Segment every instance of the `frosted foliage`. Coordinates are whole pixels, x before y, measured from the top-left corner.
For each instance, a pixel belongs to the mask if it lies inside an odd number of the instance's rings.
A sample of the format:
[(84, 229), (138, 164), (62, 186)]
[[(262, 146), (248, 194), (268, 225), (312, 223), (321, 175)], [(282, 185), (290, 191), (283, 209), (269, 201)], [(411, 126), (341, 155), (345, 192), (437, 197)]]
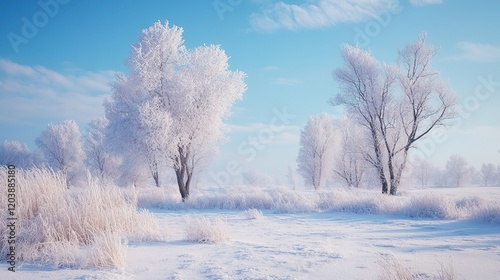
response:
[(462, 156), (456, 155), (452, 155), (449, 159), (446, 164), (446, 174), (448, 178), (450, 185), (458, 187), (463, 186), (465, 182), (469, 179), (470, 175), (470, 171), (469, 166), (466, 160)]
[(56, 171), (59, 171), (66, 176), (68, 185), (74, 182), (84, 169), (83, 164), (85, 157), (85, 155), (82, 144), (80, 131), (78, 125), (72, 120), (67, 120), (60, 123), (52, 124), (54, 123), (49, 124), (45, 130), (40, 135), (35, 142), (39, 149), (41, 150), (47, 161), (48, 166)]
[(230, 231), (226, 221), (218, 217), (210, 219), (206, 216), (190, 216), (187, 222), (185, 231), (186, 235), (186, 239), (189, 241), (203, 243), (223, 243), (230, 240)]
[(255, 171), (251, 171), (247, 172), (243, 172), (242, 176), (242, 180), (243, 184), (250, 186), (269, 187), (276, 185), (276, 179), (271, 176), (267, 174)]
[(7, 165), (12, 164), (19, 168), (27, 168), (33, 166), (33, 157), (26, 144), (15, 141), (9, 141), (5, 140), (0, 146), (0, 165)]
[(333, 167), (334, 153), (334, 138), (335, 134), (332, 117), (325, 113), (320, 115), (311, 117), (301, 132), (300, 143), (300, 148), (297, 160), (298, 164), (298, 170), (303, 177), (306, 184), (310, 185), (317, 189), (323, 185), (331, 176)]
[[(17, 210), (16, 256), (20, 262), (42, 265), (50, 265), (56, 268), (83, 268), (120, 267), (125, 264), (126, 240), (139, 241), (162, 241), (163, 237), (159, 230), (160, 226), (154, 215), (146, 210), (137, 210), (137, 204), (132, 195), (125, 194), (124, 190), (110, 185), (102, 186), (90, 176), (86, 187), (67, 189), (65, 180), (61, 173), (46, 169), (33, 168), (28, 170), (16, 170), (16, 199), (20, 206)], [(7, 222), (7, 204), (0, 204), (0, 235), (7, 236)], [(10, 245), (7, 238), (0, 238), (0, 261), (5, 262)], [(7, 169), (0, 166), (0, 182), (7, 182)], [(7, 201), (8, 192), (0, 192), (0, 200)]]
[(496, 178), (495, 177), (499, 175), (494, 173), (496, 173), (496, 168), (494, 164), (490, 163), (483, 163), (480, 170), (480, 174), (482, 182), (482, 185), (487, 186), (495, 181)]
[(133, 50), (128, 60), (129, 66), (139, 77), (141, 81), (141, 85), (147, 91), (151, 92), (157, 90), (161, 90), (159, 81), (163, 80), (166, 76), (174, 74), (175, 67), (181, 64), (181, 57), (185, 51), (184, 42), (182, 38), (183, 29), (177, 26), (169, 27), (167, 21), (164, 26), (158, 20), (150, 27), (143, 30), (137, 43), (133, 45)]
[(89, 125), (87, 133), (84, 137), (84, 148), (86, 156), (86, 163), (90, 171), (95, 177), (100, 179), (103, 182), (112, 182), (114, 178), (116, 178), (120, 161), (118, 157), (113, 155), (105, 145), (105, 130), (109, 122), (106, 118), (92, 120)]
[(450, 91), (445, 82), (440, 78), (439, 74), (431, 69), (430, 64), (432, 59), (437, 52), (434, 47), (425, 44), (426, 34), (422, 32), (416, 42), (407, 45), (403, 50), (399, 52), (399, 67), (398, 80), (404, 94), (401, 104), (403, 109), (406, 113), (405, 117), (401, 119), (403, 129), (407, 135), (413, 134), (417, 140), (429, 130), (436, 125), (440, 125), (446, 120), (454, 117), (455, 113), (452, 105), (455, 103), (455, 97)]
[[(241, 97), (246, 88), (243, 72), (229, 70), (227, 54), (218, 46), (204, 46), (188, 49), (183, 45), (182, 28), (158, 22), (143, 31), (141, 36), (133, 48), (129, 58), (130, 74), (117, 78), (112, 99), (106, 103), (106, 114), (110, 122), (109, 128), (110, 140), (122, 143), (117, 145), (121, 151), (133, 147), (134, 151), (147, 159), (154, 177), (158, 172), (163, 163), (175, 169), (180, 189), (186, 189), (186, 193), (180, 192), (183, 197), (188, 196), (189, 183), (195, 167), (206, 161), (216, 150), (217, 145), (224, 137), (224, 118), (228, 116), (232, 104)], [(128, 138), (123, 141), (124, 134)]]
[(424, 137), (436, 126), (446, 125), (446, 121), (454, 117), (455, 98), (437, 73), (430, 68), (430, 62), (436, 52), (432, 46), (425, 44), (426, 34), (422, 32), (416, 42), (408, 44), (399, 54), (399, 64), (390, 66), (380, 63), (368, 52), (357, 47), (346, 45), (343, 50), (344, 65), (334, 71), (334, 77), (339, 82), (341, 90), (331, 101), (332, 105), (344, 105), (349, 113), (370, 134), (371, 153), (366, 154), (366, 159), (377, 171), (382, 187), (382, 193), (396, 194), (406, 166), (409, 149), (417, 147), (417, 142)]
[[(337, 104), (346, 104), (349, 112), (353, 113), (353, 116), (360, 117), (363, 119), (374, 116), (382, 104), (381, 96), (379, 93), (384, 82), (380, 74), (384, 73), (380, 64), (369, 52), (349, 45), (345, 45), (343, 51), (343, 56), (346, 66), (338, 69), (334, 72), (334, 76), (341, 82), (342, 91), (336, 95), (333, 101)], [(359, 112), (358, 108), (363, 110)]]
[(340, 137), (338, 150), (335, 154), (336, 160), (334, 166), (334, 172), (339, 177), (350, 187), (360, 187), (368, 165), (365, 159), (366, 155), (370, 154), (369, 143), (369, 139), (362, 127), (348, 117), (347, 116), (336, 121), (335, 124), (336, 129)]

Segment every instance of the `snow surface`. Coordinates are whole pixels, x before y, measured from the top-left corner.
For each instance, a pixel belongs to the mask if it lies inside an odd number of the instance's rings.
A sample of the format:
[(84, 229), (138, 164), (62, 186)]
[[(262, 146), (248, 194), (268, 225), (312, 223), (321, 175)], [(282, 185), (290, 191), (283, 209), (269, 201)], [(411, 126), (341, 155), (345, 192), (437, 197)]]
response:
[[(94, 270), (55, 269), (28, 264), (22, 264), (16, 273), (9, 272), (5, 263), (0, 264), (0, 279), (380, 279), (382, 262), (387, 259), (395, 259), (423, 279), (433, 279), (442, 267), (452, 266), (458, 279), (499, 279), (500, 271), (500, 225), (496, 223), (481, 222), (469, 219), (435, 219), (411, 218), (401, 215), (334, 212), (279, 213), (273, 210), (262, 210), (262, 215), (254, 219), (244, 210), (198, 209), (189, 208), (174, 210), (165, 210), (152, 208), (153, 212), (166, 232), (165, 242), (129, 242), (127, 256), (127, 266), (121, 270), (114, 269)], [(210, 220), (223, 220), (229, 228), (230, 239), (221, 243), (200, 243), (187, 241), (186, 224), (194, 217), (204, 217)], [(498, 199), (500, 195), (500, 188), (441, 188), (432, 191), (458, 199), (475, 196)], [(423, 190), (414, 190), (407, 193), (419, 193)]]

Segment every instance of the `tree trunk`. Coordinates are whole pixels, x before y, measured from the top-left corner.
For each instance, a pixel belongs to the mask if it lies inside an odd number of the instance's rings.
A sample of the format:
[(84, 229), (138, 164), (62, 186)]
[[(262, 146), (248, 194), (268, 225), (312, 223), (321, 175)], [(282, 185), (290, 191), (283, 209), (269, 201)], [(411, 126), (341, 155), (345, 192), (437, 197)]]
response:
[(382, 194), (387, 194), (388, 192), (388, 184), (384, 174), (383, 175), (383, 170), (380, 174), (380, 179), (382, 183)]
[(160, 187), (159, 180), (159, 175), (158, 166), (157, 162), (153, 159), (152, 158), (149, 162), (150, 171), (153, 178), (155, 182), (156, 187)]
[(156, 171), (152, 173), (153, 177), (153, 178), (155, 182), (156, 187), (160, 188), (158, 187), (160, 187), (159, 180), (159, 175), (158, 171)]
[(379, 142), (377, 134), (377, 133), (372, 120), (372, 123), (370, 123), (370, 128), (372, 136), (372, 140), (376, 159), (375, 166), (379, 174), (379, 178), (381, 182), (382, 188), (382, 193), (387, 195), (388, 191), (388, 185), (383, 166), (382, 161), (382, 155), (381, 150), (379, 146)]
[(388, 157), (388, 165), (390, 180), (389, 179), (390, 185), (390, 189), (389, 194), (391, 195), (395, 195), (397, 191), (397, 182), (396, 177), (394, 171), (393, 155), (389, 154)]
[[(189, 193), (190, 188), (190, 184), (192, 176), (192, 173), (187, 172), (187, 168), (183, 165), (181, 168), (177, 168), (175, 169), (177, 181), (182, 200), (184, 203), (189, 197), (190, 191)], [(187, 177), (185, 181), (185, 179), (186, 175)]]
[(391, 195), (396, 195), (397, 193), (398, 188), (401, 181), (402, 174), (406, 166), (407, 161), (408, 157), (408, 152), (410, 148), (410, 145), (408, 145), (404, 148), (403, 153), (403, 157), (402, 162), (399, 167), (395, 176), (394, 180), (391, 185), (390, 192)]

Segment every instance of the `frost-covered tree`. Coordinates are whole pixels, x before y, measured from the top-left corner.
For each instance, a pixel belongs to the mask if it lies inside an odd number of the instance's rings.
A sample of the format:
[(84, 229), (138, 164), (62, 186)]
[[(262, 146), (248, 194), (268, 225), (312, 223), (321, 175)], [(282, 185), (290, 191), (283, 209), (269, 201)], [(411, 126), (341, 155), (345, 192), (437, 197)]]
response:
[(274, 187), (276, 184), (276, 179), (271, 176), (267, 174), (261, 172), (255, 171), (250, 171), (246, 172), (243, 172), (242, 176), (242, 180), (243, 184), (250, 186), (257, 187)]
[(297, 171), (291, 166), (288, 166), (286, 177), (286, 182), (291, 186), (293, 190), (295, 190), (299, 184), (299, 179), (297, 175)]
[(5, 140), (0, 146), (0, 165), (14, 165), (19, 168), (26, 168), (31, 167), (34, 163), (34, 158), (27, 145), (18, 141), (11, 141)]
[[(128, 134), (130, 146), (146, 159), (156, 182), (162, 165), (166, 164), (174, 169), (180, 193), (183, 200), (188, 199), (191, 180), (197, 169), (212, 156), (217, 149), (217, 145), (224, 137), (225, 127), (223, 121), (229, 114), (232, 104), (241, 97), (246, 88), (243, 72), (229, 70), (228, 57), (219, 46), (204, 46), (188, 49), (183, 45), (182, 28), (175, 26), (171, 27), (158, 21), (152, 26), (142, 31), (140, 38), (134, 45), (128, 60), (129, 73), (117, 79), (111, 101), (105, 104), (107, 118), (110, 120), (109, 133), (117, 135)], [(124, 142), (115, 136), (115, 142)]]
[(85, 161), (91, 173), (103, 182), (112, 182), (116, 177), (120, 163), (119, 158), (111, 153), (105, 145), (105, 129), (108, 124), (108, 120), (104, 118), (93, 120), (90, 122), (86, 133), (84, 137), (84, 141), (83, 145), (86, 156), (86, 160)]
[[(120, 157), (122, 162), (120, 166), (120, 185), (127, 185), (132, 184), (136, 186), (142, 183), (137, 180), (147, 180), (148, 175), (154, 179), (156, 186), (160, 187), (159, 176), (159, 168), (161, 156), (153, 152), (159, 148), (150, 145), (149, 135), (150, 135), (149, 129), (142, 124), (141, 115), (140, 111), (144, 98), (137, 87), (139, 82), (134, 76), (126, 77), (122, 75), (117, 75), (114, 87), (114, 92), (111, 101), (104, 101), (106, 117), (108, 124), (105, 129), (105, 147), (109, 148), (114, 155)], [(163, 124), (162, 120), (157, 123)]]
[(324, 185), (326, 181), (330, 179), (332, 175), (335, 149), (335, 131), (332, 117), (325, 113), (319, 115), (310, 117), (304, 128), (301, 130), (299, 154), (297, 160), (299, 173), (302, 175), (306, 184), (313, 186), (315, 190)]
[(412, 164), (412, 174), (415, 181), (422, 187), (430, 185), (431, 179), (435, 176), (434, 171), (438, 169), (430, 163), (426, 160), (420, 159), (416, 159)]
[(466, 160), (462, 156), (454, 154), (448, 160), (446, 164), (446, 174), (448, 178), (450, 185), (454, 186), (459, 187), (463, 186), (465, 182), (469, 179), (471, 170)]
[(496, 171), (493, 177), (494, 183), (492, 183), (496, 185), (500, 184), (500, 165), (499, 163), (496, 167)]
[(76, 179), (81, 175), (84, 169), (83, 163), (85, 159), (85, 154), (83, 150), (80, 131), (78, 126), (74, 120), (67, 120), (60, 123), (52, 123), (48, 125), (46, 129), (42, 131), (40, 135), (35, 141), (36, 144), (43, 154), (49, 167), (56, 171), (60, 171), (66, 178), (68, 188), (72, 184), (76, 183)]
[(368, 152), (366, 134), (358, 124), (347, 117), (341, 119), (336, 121), (335, 124), (336, 130), (340, 137), (338, 150), (336, 153), (336, 160), (334, 166), (334, 173), (344, 181), (348, 187), (360, 188), (363, 178), (368, 167), (365, 156)]
[(437, 73), (430, 68), (430, 63), (436, 52), (434, 48), (425, 44), (426, 36), (423, 32), (416, 42), (408, 44), (404, 49), (399, 52), (399, 64), (395, 66), (387, 66), (376, 60), (369, 52), (353, 46), (346, 45), (343, 50), (344, 66), (337, 68), (334, 72), (334, 77), (340, 84), (341, 90), (331, 101), (332, 105), (344, 105), (348, 111), (369, 133), (372, 152), (366, 155), (367, 160), (377, 169), (382, 187), (382, 193), (396, 194), (406, 165), (410, 149), (416, 147), (419, 140), (425, 137), (435, 127), (445, 125), (447, 120), (455, 116), (453, 109), (455, 102), (454, 97)]
[(483, 163), (480, 170), (480, 173), (482, 181), (482, 185), (485, 186), (489, 185), (495, 178), (496, 166), (492, 163)]

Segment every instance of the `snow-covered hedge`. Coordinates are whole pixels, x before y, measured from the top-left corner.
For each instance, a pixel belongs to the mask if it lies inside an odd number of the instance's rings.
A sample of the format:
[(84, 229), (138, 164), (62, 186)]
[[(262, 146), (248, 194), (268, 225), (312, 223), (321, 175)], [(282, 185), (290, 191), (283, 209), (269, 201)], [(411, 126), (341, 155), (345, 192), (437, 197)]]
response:
[[(111, 186), (102, 187), (90, 178), (88, 185), (84, 188), (77, 188), (67, 189), (65, 179), (59, 174), (46, 169), (32, 169), (30, 170), (16, 170), (16, 207), (15, 211), (16, 221), (16, 256), (19, 260), (61, 267), (120, 267), (124, 265), (126, 248), (126, 239), (145, 240), (158, 240), (162, 239), (157, 221), (153, 214), (145, 210), (137, 211), (136, 200), (132, 197), (126, 197), (119, 188)], [(0, 203), (0, 259), (5, 259), (9, 248), (7, 233), (7, 203)], [(0, 167), (0, 180), (1, 184), (0, 201), (7, 202), (6, 184), (7, 180), (6, 170)]]
[(230, 233), (229, 228), (226, 222), (222, 218), (218, 217), (211, 219), (205, 216), (199, 216), (195, 215), (188, 218), (186, 225), (186, 238), (188, 241), (204, 243), (221, 243), (230, 240)]
[(248, 209), (243, 212), (244, 216), (248, 219), (261, 219), (263, 216), (263, 212), (257, 209), (251, 208), (253, 209)]
[(267, 189), (251, 187), (212, 191), (194, 191), (186, 203), (182, 203), (175, 190), (167, 188), (149, 188), (141, 189), (138, 194), (138, 206), (146, 208), (154, 207), (172, 210), (188, 208), (193, 209), (210, 209), (243, 210), (251, 209), (268, 210), (280, 213), (315, 212), (346, 212), (368, 214), (387, 214), (413, 218), (436, 219), (468, 219), (483, 222), (488, 222), (500, 224), (500, 204), (498, 200), (473, 196), (462, 198), (448, 197), (430, 190), (415, 192), (406, 192), (397, 196), (384, 195), (375, 190), (341, 189), (325, 190), (314, 192), (281, 188)]

